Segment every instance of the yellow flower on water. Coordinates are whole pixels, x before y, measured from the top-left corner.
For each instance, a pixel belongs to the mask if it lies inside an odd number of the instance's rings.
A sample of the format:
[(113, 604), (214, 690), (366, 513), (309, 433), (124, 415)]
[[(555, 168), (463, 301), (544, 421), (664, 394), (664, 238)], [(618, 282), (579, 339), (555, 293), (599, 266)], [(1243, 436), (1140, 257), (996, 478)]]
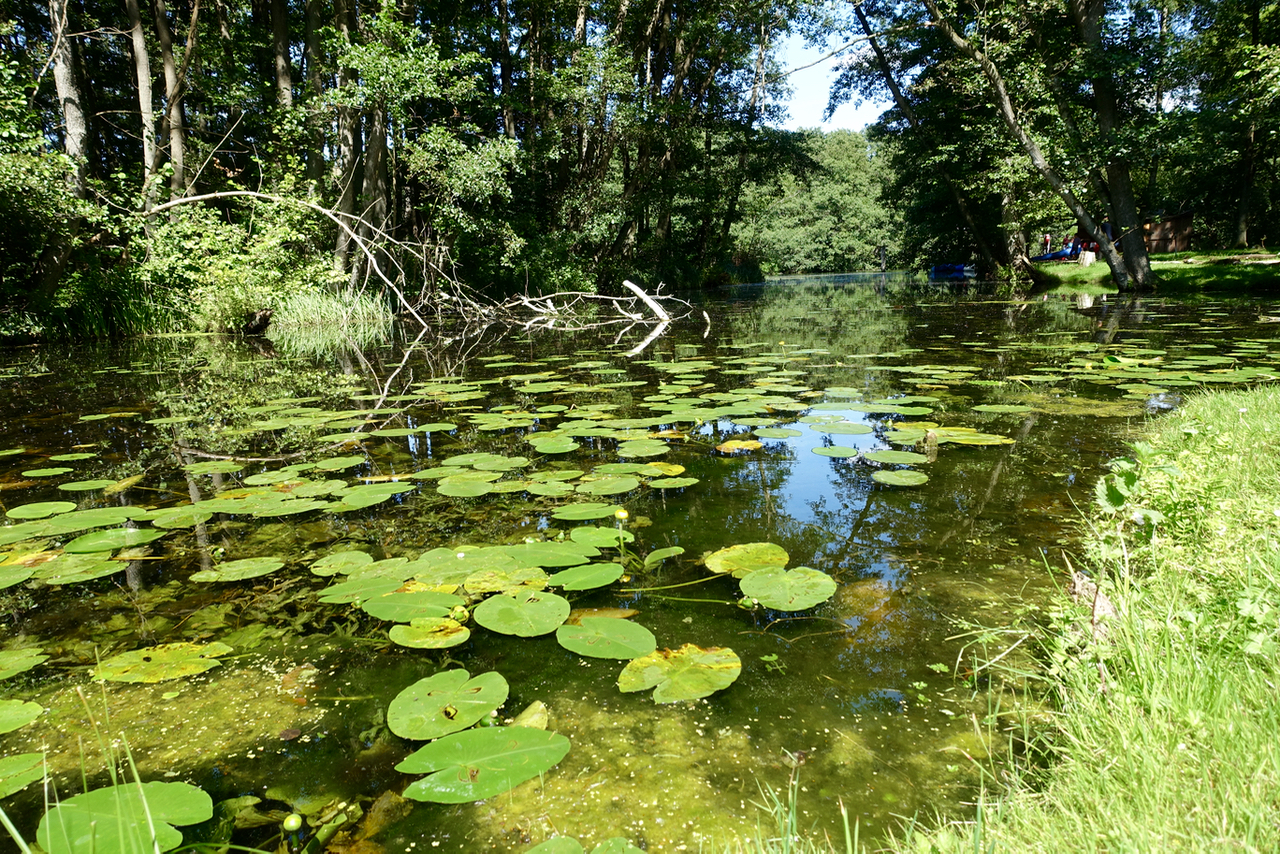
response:
[(620, 521), (624, 521), (629, 518), (629, 514), (627, 510), (621, 508), (614, 512), (614, 517)]

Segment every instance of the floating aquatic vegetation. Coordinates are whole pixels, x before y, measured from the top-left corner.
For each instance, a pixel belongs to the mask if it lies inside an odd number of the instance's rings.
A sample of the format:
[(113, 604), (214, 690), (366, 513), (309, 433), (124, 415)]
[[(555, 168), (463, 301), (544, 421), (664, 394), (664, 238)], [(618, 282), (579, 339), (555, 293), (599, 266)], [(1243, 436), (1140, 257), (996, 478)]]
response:
[(892, 486), (919, 486), (929, 481), (927, 474), (912, 470), (880, 470), (872, 473), (872, 479), (879, 483)]
[(507, 700), (509, 689), (507, 681), (495, 670), (472, 677), (467, 670), (455, 669), (441, 672), (418, 681), (401, 691), (391, 702), (387, 709), (387, 727), (397, 735), (411, 740), (426, 741), (469, 728), (503, 705)]
[(13, 731), (34, 721), (45, 711), (43, 707), (36, 703), (10, 699), (0, 700), (0, 734)]
[(94, 670), (94, 678), (106, 681), (151, 683), (187, 677), (220, 666), (217, 656), (225, 655), (233, 651), (230, 646), (218, 642), (202, 644), (180, 642), (159, 645), (120, 654), (101, 662)]
[(49, 656), (44, 654), (40, 648), (19, 648), (8, 650), (0, 650), (0, 680), (25, 672), (48, 660)]
[(653, 698), (656, 703), (668, 703), (702, 698), (725, 688), (737, 679), (741, 671), (741, 660), (731, 649), (718, 647), (704, 648), (691, 644), (685, 644), (678, 650), (662, 649), (632, 660), (618, 676), (618, 688), (625, 693), (654, 689)]
[(835, 580), (825, 573), (806, 567), (797, 567), (789, 571), (781, 568), (768, 568), (750, 572), (741, 578), (740, 585), (743, 595), (757, 601), (766, 608), (784, 611), (799, 611), (811, 608), (831, 598), (838, 588)]
[(94, 790), (62, 800), (43, 817), (37, 831), (37, 841), (48, 854), (79, 854), (88, 850), (100, 854), (131, 854), (152, 850), (167, 851), (182, 845), (183, 835), (174, 827), (196, 824), (210, 819), (213, 814), (212, 798), (196, 786), (180, 782), (148, 782), (139, 784), (130, 783)]
[(444, 737), (423, 747), (395, 766), (402, 773), (430, 775), (411, 784), (404, 792), (405, 797), (417, 800), (444, 803), (465, 803), (490, 797), (509, 790), (520, 783), (544, 773), (559, 763), (570, 750), (570, 741), (562, 735), (532, 728), (511, 726), (474, 729)]
[(562, 625), (556, 629), (556, 637), (561, 646), (585, 657), (612, 659), (635, 659), (656, 651), (657, 642), (653, 633), (643, 626), (624, 619), (584, 616), (575, 623)]
[(550, 633), (563, 623), (570, 613), (571, 607), (568, 601), (553, 593), (526, 589), (509, 593), (498, 593), (486, 599), (472, 611), (472, 617), (479, 625), (501, 634), (531, 637)]
[(739, 544), (718, 550), (706, 556), (704, 562), (709, 571), (719, 574), (731, 574), (736, 578), (742, 578), (750, 573), (764, 569), (785, 567), (790, 558), (785, 549), (775, 544), (764, 542)]

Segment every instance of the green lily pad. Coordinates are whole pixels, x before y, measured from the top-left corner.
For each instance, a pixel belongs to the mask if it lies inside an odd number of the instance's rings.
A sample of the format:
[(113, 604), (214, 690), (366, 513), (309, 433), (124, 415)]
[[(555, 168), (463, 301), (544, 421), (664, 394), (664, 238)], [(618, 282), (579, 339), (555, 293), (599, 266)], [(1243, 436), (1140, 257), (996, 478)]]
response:
[(221, 643), (202, 644), (178, 642), (132, 651), (115, 656), (100, 663), (94, 672), (94, 678), (106, 681), (141, 683), (153, 683), (195, 675), (219, 666), (216, 656), (228, 654), (233, 651), (231, 647)]
[(45, 584), (54, 586), (84, 582), (112, 575), (125, 569), (127, 564), (112, 560), (103, 553), (70, 554), (64, 553), (55, 559), (36, 567), (35, 578)]
[(617, 495), (637, 489), (640, 485), (638, 478), (622, 476), (607, 476), (598, 479), (582, 483), (577, 487), (576, 491), (583, 494), (596, 495)]
[(547, 586), (548, 575), (540, 567), (518, 566), (513, 560), (509, 566), (482, 570), (470, 574), (463, 580), (467, 594), (477, 598), (486, 594), (499, 592), (513, 593), (523, 588), (541, 590)]
[(528, 442), (538, 454), (552, 455), (569, 453), (578, 450), (581, 446), (571, 438), (564, 436), (559, 436), (548, 438), (539, 438), (537, 433), (529, 437)]
[(115, 481), (107, 479), (93, 479), (91, 480), (77, 481), (60, 484), (57, 488), (61, 491), (76, 492), (84, 492), (97, 490), (114, 485)]
[(35, 569), (31, 567), (15, 566), (0, 566), (0, 591), (16, 585), (30, 578), (34, 574)]
[(576, 566), (587, 562), (600, 554), (598, 548), (587, 544), (572, 542), (555, 542), (541, 541), (502, 547), (503, 552), (510, 556), (519, 566), (532, 566), (548, 568)]
[(50, 854), (140, 854), (156, 850), (168, 851), (182, 844), (183, 836), (174, 826), (190, 825), (206, 821), (213, 816), (212, 798), (200, 788), (182, 782), (149, 782), (141, 784), (131, 783), (95, 790), (63, 800), (41, 818), (36, 837), (41, 847)]
[(190, 575), (190, 580), (197, 583), (212, 582), (224, 582), (244, 580), (271, 574), (284, 566), (284, 561), (270, 557), (260, 557), (235, 560), (220, 564), (208, 570), (199, 571)]
[(402, 623), (409, 623), (416, 618), (441, 617), (448, 615), (453, 608), (463, 604), (463, 600), (453, 595), (438, 592), (412, 582), (402, 588), (365, 599), (360, 606), (365, 612), (378, 619)]
[(184, 505), (179, 507), (166, 508), (154, 511), (149, 514), (147, 519), (154, 527), (167, 530), (172, 529), (193, 527), (208, 521), (215, 515), (213, 512), (197, 505)]
[(634, 541), (635, 536), (632, 532), (618, 528), (603, 528), (592, 526), (582, 526), (573, 529), (570, 533), (570, 538), (573, 542), (588, 545), (597, 548), (618, 548), (620, 542), (629, 543)]
[(310, 569), (313, 574), (324, 577), (340, 574), (347, 574), (373, 563), (373, 557), (365, 552), (351, 550), (331, 553), (317, 560), (311, 565)]
[(451, 478), (446, 478), (437, 485), (437, 492), (442, 495), (450, 497), (463, 497), (470, 498), (483, 496), (494, 491), (493, 485), (487, 482), (474, 480), (455, 480)]
[(67, 467), (50, 467), (26, 470), (22, 472), (22, 476), (32, 478), (54, 477), (71, 472), (74, 469)]
[(727, 687), (737, 679), (741, 671), (741, 660), (730, 648), (704, 648), (685, 643), (679, 650), (658, 650), (629, 662), (619, 675), (618, 686), (623, 693), (654, 689), (653, 699), (658, 703), (667, 703), (701, 698)]
[(164, 537), (167, 532), (162, 530), (135, 528), (116, 528), (111, 530), (97, 531), (82, 535), (68, 542), (64, 547), (64, 551), (71, 554), (103, 552), (145, 544)]
[(20, 505), (9, 509), (6, 513), (7, 517), (13, 519), (41, 519), (75, 510), (77, 506), (74, 502), (56, 501)]
[(316, 463), (315, 470), (326, 472), (332, 472), (343, 471), (360, 465), (368, 461), (364, 455), (346, 455), (322, 460)]
[(487, 599), (474, 609), (472, 616), (478, 624), (498, 633), (523, 637), (530, 637), (547, 634), (566, 621), (571, 609), (569, 602), (557, 595), (545, 591), (523, 590), (509, 595), (502, 592)]
[(818, 455), (835, 458), (847, 458), (856, 456), (860, 453), (859, 449), (853, 447), (833, 445), (829, 446), (813, 448), (813, 452)]
[(402, 691), (393, 699), (387, 709), (387, 724), (389, 729), (400, 737), (415, 740), (430, 740), (468, 728), (504, 704), (509, 694), (508, 682), (496, 670), (480, 674), (472, 678), (467, 670), (457, 669), (442, 672), (420, 680)]
[(241, 471), (244, 467), (244, 463), (231, 460), (212, 460), (201, 462), (184, 465), (183, 469), (189, 473), (198, 475), (222, 473), (233, 473)]
[(591, 854), (643, 854), (642, 850), (634, 845), (624, 837), (613, 837), (601, 843), (592, 849)]
[(524, 854), (584, 854), (584, 848), (578, 841), (570, 837), (559, 836), (547, 840), (527, 850)]
[(645, 558), (644, 563), (645, 569), (652, 568), (668, 558), (680, 555), (684, 553), (684, 548), (679, 546), (658, 549), (650, 553)]
[(646, 627), (625, 620), (597, 617), (582, 617), (579, 625), (563, 625), (556, 629), (557, 640), (564, 648), (586, 657), (613, 659), (635, 659), (656, 651), (656, 638)]
[(21, 454), (25, 452), (25, 448), (21, 447), (12, 448), (0, 450), (0, 457), (3, 457)]
[(894, 486), (918, 486), (926, 483), (929, 479), (925, 473), (912, 470), (882, 470), (873, 472), (872, 479), (879, 483)]
[(907, 451), (883, 450), (878, 450), (866, 453), (865, 458), (870, 461), (885, 464), (895, 464), (910, 465), (926, 463), (930, 460), (926, 455)]
[(599, 588), (611, 584), (619, 579), (624, 574), (624, 567), (617, 563), (592, 563), (563, 570), (550, 576), (546, 583), (550, 586), (560, 587), (568, 591), (579, 591)]
[(831, 598), (837, 590), (837, 584), (828, 574), (806, 567), (797, 567), (789, 571), (779, 568), (773, 568), (750, 573), (742, 579), (740, 584), (743, 594), (758, 601), (767, 608), (785, 611), (798, 611), (808, 609)]
[(662, 455), (668, 453), (670, 449), (666, 442), (656, 439), (640, 439), (621, 442), (616, 450), (619, 457), (628, 458), (640, 457), (642, 458)]
[(657, 489), (672, 489), (683, 488), (694, 485), (700, 482), (700, 478), (688, 477), (675, 477), (671, 478), (658, 478), (648, 481), (647, 485), (652, 488)]
[(17, 649), (0, 651), (0, 680), (4, 679), (29, 670), (47, 660), (49, 656), (44, 654), (40, 648), (21, 648)]
[(405, 797), (415, 800), (440, 803), (466, 803), (491, 797), (506, 791), (549, 770), (561, 761), (570, 749), (570, 740), (559, 734), (528, 727), (488, 727), (456, 733), (429, 744), (407, 757), (395, 767), (403, 773), (425, 773), (431, 775), (411, 784), (404, 792)]
[(809, 425), (812, 431), (836, 435), (864, 435), (873, 433), (873, 428), (869, 425), (859, 422), (852, 422), (843, 421), (839, 422)]
[(319, 597), (320, 602), (330, 604), (350, 604), (395, 591), (402, 585), (403, 579), (397, 576), (389, 577), (376, 573), (368, 574), (354, 575), (346, 581), (331, 586), (322, 591)]
[(753, 434), (759, 438), (780, 439), (790, 438), (802, 436), (803, 432), (794, 428), (772, 427), (754, 429)]
[(45, 755), (41, 753), (26, 753), (0, 758), (0, 800), (20, 791), (31, 783), (42, 778), (45, 771)]
[(1006, 413), (1006, 414), (1031, 412), (1033, 407), (1025, 405), (1003, 404), (985, 404), (972, 407), (973, 411), (987, 413)]
[(785, 567), (789, 559), (788, 553), (781, 547), (770, 542), (740, 544), (721, 549), (707, 556), (705, 562), (707, 569), (714, 573), (721, 574), (730, 573), (736, 578), (742, 578), (750, 573), (764, 569)]
[(389, 632), (390, 640), (399, 645), (413, 648), (436, 649), (452, 647), (465, 642), (470, 636), (470, 630), (455, 620), (447, 617), (426, 617), (413, 619), (408, 625), (401, 624), (393, 625)]
[(97, 457), (97, 454), (88, 452), (75, 452), (50, 456), (48, 459), (54, 462), (67, 462), (80, 461)]
[(618, 505), (610, 505), (599, 503), (580, 503), (570, 505), (560, 508), (552, 513), (552, 518), (564, 521), (587, 521), (610, 517), (623, 508)]
[(36, 703), (10, 699), (0, 700), (0, 734), (13, 731), (34, 721), (44, 712), (44, 707)]

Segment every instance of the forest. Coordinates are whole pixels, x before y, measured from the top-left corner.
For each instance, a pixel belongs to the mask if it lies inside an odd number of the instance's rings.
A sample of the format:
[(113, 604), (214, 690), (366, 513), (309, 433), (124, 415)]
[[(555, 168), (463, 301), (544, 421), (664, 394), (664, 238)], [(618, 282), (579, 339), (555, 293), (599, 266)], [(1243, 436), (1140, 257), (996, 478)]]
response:
[[(1280, 3), (1272, 1), (1093, 0), (974, 3), (799, 0), (483, 0), (393, 4), (355, 0), (1, 0), (0, 19), (0, 336), (10, 338), (252, 327), (254, 318), (319, 317), (326, 302), (375, 314), (444, 301), (443, 285), (463, 284), (477, 293), (615, 292), (627, 277), (646, 287), (709, 287), (789, 273), (974, 263), (983, 278), (1028, 281), (1042, 234), (1078, 233), (1096, 241), (1120, 290), (1147, 290), (1156, 284), (1142, 236), (1143, 224), (1190, 213), (1197, 248), (1266, 247), (1280, 224)], [(840, 69), (829, 104), (873, 98), (893, 105), (866, 131), (782, 131), (789, 86), (781, 45), (796, 34), (832, 53)]]

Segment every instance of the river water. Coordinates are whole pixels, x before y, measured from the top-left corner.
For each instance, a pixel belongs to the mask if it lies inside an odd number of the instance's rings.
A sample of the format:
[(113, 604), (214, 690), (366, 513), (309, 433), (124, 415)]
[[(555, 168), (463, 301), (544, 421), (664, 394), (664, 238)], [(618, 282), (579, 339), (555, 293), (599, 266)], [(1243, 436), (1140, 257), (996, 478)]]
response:
[[(501, 674), (509, 690), (498, 724), (537, 702), (571, 746), (562, 760), (530, 781), (472, 804), (383, 801), (362, 832), (385, 850), (521, 850), (560, 834), (589, 845), (620, 835), (646, 850), (711, 850), (755, 829), (763, 792), (797, 780), (800, 824), (840, 839), (839, 803), (871, 838), (908, 816), (962, 815), (983, 780), (1017, 749), (1010, 710), (1038, 704), (1028, 632), (1058, 600), (1079, 517), (1108, 461), (1122, 454), (1131, 431), (1201, 387), (1275, 380), (1280, 344), (1271, 303), (1074, 297), (1010, 301), (864, 276), (745, 286), (720, 295), (638, 351), (652, 327), (540, 331), (326, 345), (314, 339), (228, 340), (211, 336), (162, 337), (93, 347), (16, 349), (0, 354), (0, 544), (4, 655), (33, 649), (46, 658), (0, 681), (0, 699), (39, 703), (36, 720), (0, 737), (0, 757), (42, 751), (61, 798), (106, 781), (104, 766), (126, 746), (142, 780), (187, 780), (242, 812), (235, 841), (269, 847), (282, 814), (295, 810), (317, 825), (334, 802), (372, 803), (421, 776), (394, 767), (422, 744), (387, 728), (387, 707), (409, 685), (447, 669)], [(742, 668), (730, 685), (698, 699), (659, 704), (649, 692), (621, 693), (617, 678), (627, 661), (571, 653), (551, 632), (525, 638), (476, 625), (463, 643), (437, 650), (395, 643), (394, 621), (319, 596), (344, 577), (322, 568), (327, 555), (358, 551), (387, 568), (443, 547), (464, 556), (489, 546), (570, 541), (580, 526), (624, 530), (635, 539), (599, 559), (622, 564), (621, 578), (590, 590), (558, 590), (574, 609), (628, 609), (662, 649), (731, 648)], [(785, 550), (786, 568), (809, 567), (834, 580), (834, 594), (794, 612), (752, 603), (735, 578), (711, 572), (702, 557), (736, 545), (767, 543)], [(101, 680), (114, 656), (174, 644), (206, 645), (219, 666), (176, 664), (152, 681)], [(49, 790), (34, 782), (2, 802), (31, 839)], [(280, 565), (241, 580), (218, 580), (218, 567), (252, 557)], [(50, 524), (92, 508), (116, 508), (97, 525)], [(565, 507), (605, 504), (596, 520), (563, 519)], [(485, 595), (473, 579), (457, 592), (472, 611)], [(226, 838), (213, 822), (186, 830), (191, 838)], [(218, 499), (187, 518), (155, 512)], [(74, 540), (92, 532), (118, 531), (105, 546)], [(642, 558), (662, 548), (680, 552), (646, 566)]]

